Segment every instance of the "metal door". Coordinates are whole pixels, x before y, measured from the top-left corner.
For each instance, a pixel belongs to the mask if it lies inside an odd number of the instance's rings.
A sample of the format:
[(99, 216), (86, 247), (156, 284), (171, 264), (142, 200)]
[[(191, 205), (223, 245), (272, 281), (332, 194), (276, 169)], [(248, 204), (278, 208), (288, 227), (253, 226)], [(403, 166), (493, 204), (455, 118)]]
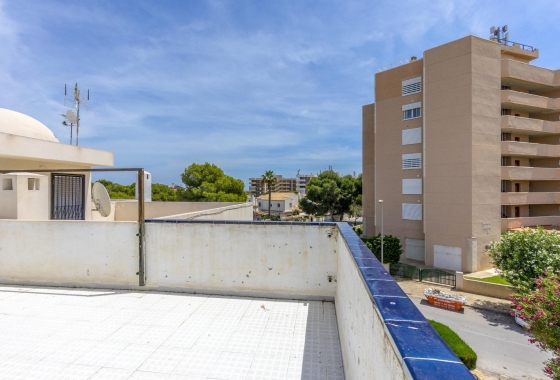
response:
[(51, 183), (51, 219), (56, 220), (85, 220), (84, 216), (85, 180), (85, 175), (65, 174), (57, 174), (53, 173)]

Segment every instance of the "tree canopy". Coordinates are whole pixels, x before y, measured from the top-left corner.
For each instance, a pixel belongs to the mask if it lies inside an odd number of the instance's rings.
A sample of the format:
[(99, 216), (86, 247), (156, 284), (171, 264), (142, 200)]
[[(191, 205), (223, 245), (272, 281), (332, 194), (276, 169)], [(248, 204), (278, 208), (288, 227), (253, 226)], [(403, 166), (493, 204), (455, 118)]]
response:
[(492, 257), (495, 267), (501, 271), (501, 275), (518, 290), (529, 290), (534, 288), (536, 279), (543, 275), (545, 272), (556, 273), (560, 267), (560, 234), (556, 231), (547, 231), (541, 227), (535, 230), (525, 229), (521, 231), (509, 232), (503, 234), (500, 241), (492, 243), (488, 253)]
[[(135, 199), (135, 190), (136, 182), (129, 185), (123, 185), (107, 180), (101, 179), (100, 181), (106, 188), (111, 199)], [(152, 201), (177, 201), (177, 196), (176, 191), (172, 190), (169, 186), (164, 184), (154, 183), (152, 186)]]
[(307, 195), (299, 200), (299, 207), (306, 213), (316, 215), (323, 215), (330, 214), (334, 220), (334, 215), (340, 215), (340, 220), (342, 220), (344, 214), (350, 212), (353, 204), (355, 204), (359, 201), (361, 205), (361, 175), (357, 178), (352, 177), (351, 175), (341, 176), (337, 173), (332, 171), (326, 171), (311, 179), (307, 186)]
[(180, 200), (189, 201), (218, 202), (242, 202), (246, 201), (246, 194), (244, 191), (244, 182), (227, 175), (217, 165), (207, 163), (201, 164), (192, 163), (181, 175), (182, 182), (185, 184), (185, 189), (181, 189), (177, 190), (177, 194)]

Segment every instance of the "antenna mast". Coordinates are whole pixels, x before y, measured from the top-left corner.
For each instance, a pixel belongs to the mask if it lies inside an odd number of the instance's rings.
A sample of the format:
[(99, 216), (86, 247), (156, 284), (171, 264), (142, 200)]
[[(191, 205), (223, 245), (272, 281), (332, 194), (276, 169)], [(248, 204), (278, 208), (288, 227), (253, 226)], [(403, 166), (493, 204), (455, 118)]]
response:
[[(73, 125), (76, 124), (76, 147), (79, 143), (79, 134), (80, 114), (80, 110), (81, 106), (85, 107), (86, 111), (88, 109), (89, 95), (89, 88), (87, 91), (87, 99), (83, 99), (80, 95), (80, 91), (77, 81), (74, 87), (74, 93), (72, 98), (64, 98), (64, 105), (68, 107), (76, 108), (76, 115), (72, 110), (68, 110), (63, 116), (70, 122), (70, 144), (72, 144), (72, 133)], [(67, 94), (67, 88), (65, 84), (65, 97)], [(68, 125), (65, 120), (62, 124)]]
[(489, 39), (497, 42), (504, 45), (508, 45), (509, 35), (508, 28), (507, 24), (503, 26), (491, 27), (490, 30), (490, 35)]

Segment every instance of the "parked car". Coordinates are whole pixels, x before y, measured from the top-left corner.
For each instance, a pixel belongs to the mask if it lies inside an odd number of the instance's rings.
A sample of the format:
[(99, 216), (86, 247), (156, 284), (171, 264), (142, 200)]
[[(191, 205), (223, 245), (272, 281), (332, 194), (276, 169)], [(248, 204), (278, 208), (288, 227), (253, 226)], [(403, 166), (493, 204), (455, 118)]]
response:
[(516, 310), (515, 315), (515, 322), (522, 327), (526, 329), (527, 329), (530, 327), (529, 323), (528, 323), (520, 317), (520, 315)]

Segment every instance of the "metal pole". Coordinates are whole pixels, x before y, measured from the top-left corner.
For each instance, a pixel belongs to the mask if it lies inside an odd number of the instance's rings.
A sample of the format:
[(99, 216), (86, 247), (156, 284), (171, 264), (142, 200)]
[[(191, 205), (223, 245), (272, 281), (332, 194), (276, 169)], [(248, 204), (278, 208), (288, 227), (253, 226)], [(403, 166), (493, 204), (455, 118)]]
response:
[(138, 226), (139, 230), (138, 234), (139, 240), (139, 286), (145, 286), (145, 237), (145, 229), (144, 206), (144, 169), (139, 169), (137, 178), (138, 194)]
[(383, 225), (383, 200), (379, 200), (379, 203), (381, 203), (381, 260), (382, 266), (384, 263), (384, 251), (383, 242), (384, 238)]

